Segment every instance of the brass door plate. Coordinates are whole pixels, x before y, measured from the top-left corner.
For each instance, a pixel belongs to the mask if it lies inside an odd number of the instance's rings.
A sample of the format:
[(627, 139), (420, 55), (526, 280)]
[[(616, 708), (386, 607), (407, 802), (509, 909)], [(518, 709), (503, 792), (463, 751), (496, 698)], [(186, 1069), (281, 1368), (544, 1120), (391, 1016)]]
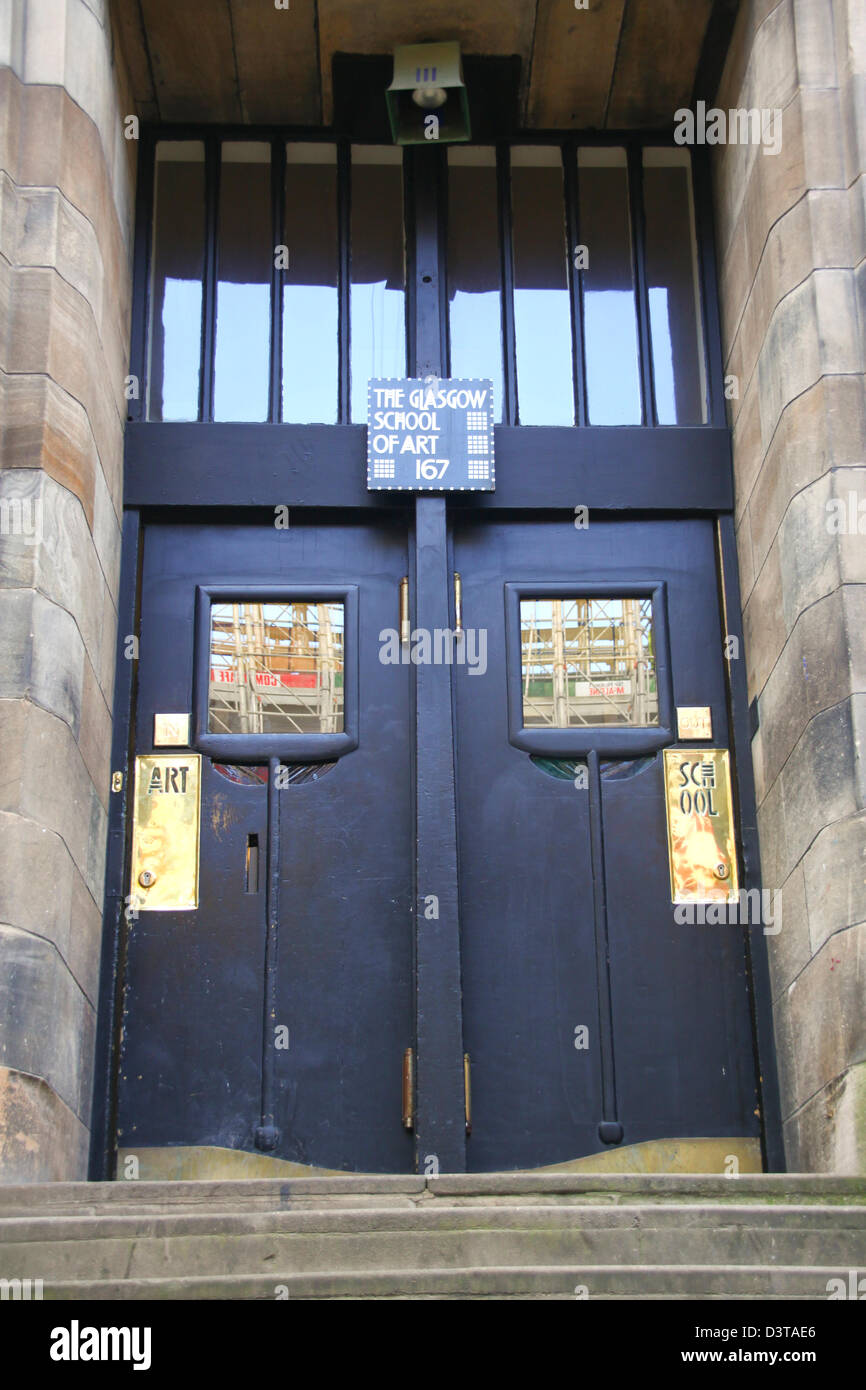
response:
[(135, 759), (134, 813), (130, 891), (131, 899), (138, 911), (155, 910), (190, 910), (198, 907), (200, 812), (200, 756), (196, 754), (141, 755)]
[(704, 902), (733, 902), (738, 900), (738, 875), (732, 806), (729, 752), (724, 749), (677, 749), (664, 749), (665, 791), (671, 894), (673, 903)]
[(710, 707), (677, 707), (677, 738), (683, 740), (712, 739), (712, 720)]
[(188, 747), (190, 740), (190, 715), (186, 713), (156, 713), (154, 717), (154, 730), (153, 741), (154, 747), (166, 746), (171, 747)]

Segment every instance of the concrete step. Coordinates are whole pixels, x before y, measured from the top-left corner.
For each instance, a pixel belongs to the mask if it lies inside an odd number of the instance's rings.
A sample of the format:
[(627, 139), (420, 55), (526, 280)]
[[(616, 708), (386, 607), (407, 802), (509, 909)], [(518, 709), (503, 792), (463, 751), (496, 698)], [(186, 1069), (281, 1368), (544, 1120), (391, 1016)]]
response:
[(4, 1220), (0, 1264), (21, 1277), (122, 1279), (265, 1273), (276, 1265), (301, 1273), (409, 1268), (589, 1263), (642, 1264), (829, 1264), (846, 1269), (866, 1260), (866, 1212), (820, 1207), (770, 1208), (695, 1207), (686, 1212), (634, 1205), (628, 1208), (595, 1209), (534, 1207), (360, 1211), (87, 1218), (59, 1217)]
[(625, 1299), (686, 1300), (827, 1300), (827, 1282), (840, 1271), (822, 1266), (789, 1266), (659, 1265), (622, 1268), (606, 1265), (579, 1265), (430, 1268), (300, 1274), (278, 1268), (267, 1275), (109, 1280), (46, 1280), (44, 1299), (81, 1301), (174, 1300), (287, 1300), (550, 1299), (569, 1301)]
[(736, 1178), (697, 1174), (675, 1175), (614, 1174), (592, 1175), (505, 1173), (442, 1175), (433, 1179), (408, 1175), (348, 1175), (344, 1177), (221, 1181), (169, 1181), (0, 1185), (0, 1219), (14, 1215), (64, 1214), (185, 1211), (232, 1212), (251, 1210), (319, 1209), (326, 1198), (329, 1208), (368, 1206), (379, 1209), (387, 1204), (410, 1209), (421, 1198), (470, 1205), (524, 1203), (529, 1196), (536, 1203), (579, 1205), (616, 1204), (634, 1202), (685, 1205), (707, 1201), (740, 1203), (794, 1202), (826, 1205), (866, 1203), (866, 1178), (829, 1175), (745, 1174)]
[(575, 1298), (575, 1286), (587, 1286), (591, 1298), (827, 1298), (827, 1280), (866, 1268), (866, 1180), (817, 1176), (751, 1175), (742, 1178), (496, 1174), (443, 1176), (435, 1179), (384, 1176), (211, 1183), (56, 1184), (0, 1188), (0, 1278), (43, 1280), (45, 1297), (82, 1299), (173, 1298), (275, 1299), (278, 1284), (293, 1298)]

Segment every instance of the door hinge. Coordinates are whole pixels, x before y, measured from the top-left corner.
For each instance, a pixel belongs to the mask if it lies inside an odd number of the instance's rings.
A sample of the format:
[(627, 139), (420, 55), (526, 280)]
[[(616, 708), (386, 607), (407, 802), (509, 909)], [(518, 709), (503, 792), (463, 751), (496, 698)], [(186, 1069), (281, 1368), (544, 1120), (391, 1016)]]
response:
[(403, 1057), (402, 1080), (402, 1121), (404, 1128), (411, 1131), (414, 1127), (414, 1056), (412, 1048), (406, 1048)]
[(401, 644), (408, 644), (411, 636), (411, 630), (409, 604), (409, 581), (408, 576), (404, 576), (400, 582), (400, 638)]
[(463, 1061), (464, 1075), (465, 1129), (467, 1136), (471, 1134), (472, 1128), (471, 1105), (471, 1065), (469, 1053), (464, 1053)]

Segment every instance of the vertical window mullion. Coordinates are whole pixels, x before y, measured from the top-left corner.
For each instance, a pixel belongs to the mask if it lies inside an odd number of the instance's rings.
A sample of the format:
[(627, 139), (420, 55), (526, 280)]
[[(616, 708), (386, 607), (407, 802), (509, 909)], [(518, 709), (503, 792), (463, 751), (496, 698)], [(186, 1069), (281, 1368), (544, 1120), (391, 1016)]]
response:
[(220, 142), (216, 136), (208, 136), (205, 142), (205, 184), (206, 248), (202, 305), (200, 396), (199, 418), (207, 423), (213, 421), (213, 396), (215, 365), (215, 328), (217, 261), (217, 226), (220, 166)]
[(654, 426), (656, 421), (652, 357), (649, 326), (649, 304), (646, 263), (646, 245), (643, 200), (643, 161), (641, 144), (629, 143), (627, 154), (629, 202), (631, 225), (639, 336), (640, 372), (642, 400), (642, 421), (644, 425)]
[(271, 162), (271, 190), (273, 242), (274, 248), (271, 271), (270, 357), (270, 381), (268, 419), (271, 423), (278, 422), (282, 419), (282, 359), (283, 337), (283, 270), (278, 267), (276, 248), (285, 245), (286, 154), (284, 140), (275, 138), (272, 143)]
[(575, 266), (576, 249), (580, 242), (580, 214), (577, 172), (577, 146), (575, 140), (569, 139), (563, 145), (567, 238), (567, 272), (571, 298), (573, 371), (575, 399), (575, 421), (579, 427), (587, 424), (587, 414), (583, 294), (583, 272)]
[(350, 376), (350, 332), (351, 234), (351, 149), (347, 139), (340, 139), (337, 148), (337, 214), (338, 236), (338, 318), (339, 330), (338, 403), (338, 423), (349, 423), (351, 419)]
[(502, 283), (502, 337), (504, 357), (504, 399), (502, 416), (504, 424), (513, 425), (518, 421), (517, 375), (516, 366), (516, 342), (514, 308), (514, 267), (511, 225), (510, 152), (508, 145), (497, 145), (497, 187), (498, 195), (500, 258)]

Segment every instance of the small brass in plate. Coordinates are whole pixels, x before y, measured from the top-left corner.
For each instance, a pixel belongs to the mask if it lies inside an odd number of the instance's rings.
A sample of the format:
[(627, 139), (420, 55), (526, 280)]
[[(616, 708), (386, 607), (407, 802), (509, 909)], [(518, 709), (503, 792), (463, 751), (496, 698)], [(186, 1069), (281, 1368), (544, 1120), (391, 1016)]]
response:
[(190, 717), (188, 713), (156, 713), (154, 717), (154, 733), (153, 742), (155, 747), (188, 747), (190, 740)]

